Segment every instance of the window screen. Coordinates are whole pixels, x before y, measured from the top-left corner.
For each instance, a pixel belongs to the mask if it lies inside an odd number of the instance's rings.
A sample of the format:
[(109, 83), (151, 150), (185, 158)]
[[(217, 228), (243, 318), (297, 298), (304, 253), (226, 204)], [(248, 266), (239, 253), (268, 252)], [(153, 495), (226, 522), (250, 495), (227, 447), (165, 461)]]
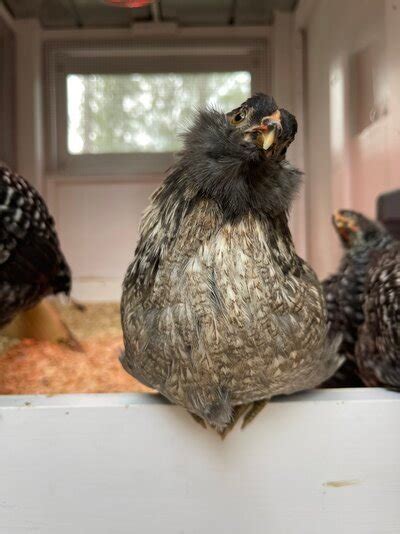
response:
[(122, 175), (140, 181), (144, 175), (155, 176), (162, 173), (173, 164), (175, 152), (181, 148), (181, 133), (193, 120), (196, 109), (212, 105), (226, 112), (240, 105), (253, 92), (267, 90), (268, 54), (265, 40), (234, 39), (174, 39), (161, 37), (156, 40), (143, 39), (81, 42), (49, 42), (45, 44), (45, 113), (47, 152), (47, 172), (75, 176)]
[(68, 74), (67, 80), (68, 130), (68, 153), (73, 154), (142, 153), (173, 152), (180, 148), (180, 139), (176, 132), (191, 121), (195, 109), (210, 105), (226, 110), (232, 109), (248, 97), (251, 91), (251, 76), (248, 71), (230, 72), (138, 74)]

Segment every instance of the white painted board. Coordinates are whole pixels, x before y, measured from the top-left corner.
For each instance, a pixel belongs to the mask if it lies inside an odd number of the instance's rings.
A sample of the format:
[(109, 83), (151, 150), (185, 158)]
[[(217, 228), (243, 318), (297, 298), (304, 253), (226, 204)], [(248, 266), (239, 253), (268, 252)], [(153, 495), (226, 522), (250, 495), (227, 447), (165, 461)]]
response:
[(0, 534), (83, 534), (130, 534), (134, 533), (191, 534), (223, 533), (236, 534), (398, 534), (400, 530), (400, 395), (379, 389), (313, 391), (272, 402), (244, 432), (237, 430), (223, 442), (214, 432), (202, 429), (182, 409), (168, 405), (158, 397), (129, 394), (0, 397)]

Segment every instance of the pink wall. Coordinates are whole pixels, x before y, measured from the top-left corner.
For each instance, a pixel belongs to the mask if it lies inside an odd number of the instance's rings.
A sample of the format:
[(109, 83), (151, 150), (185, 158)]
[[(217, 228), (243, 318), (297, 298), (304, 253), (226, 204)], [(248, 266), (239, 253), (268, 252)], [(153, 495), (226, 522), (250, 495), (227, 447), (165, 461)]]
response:
[(400, 117), (400, 106), (397, 101), (400, 94), (400, 65), (398, 53), (400, 41), (400, 2), (380, 0), (321, 0), (316, 3), (306, 26), (307, 52), (306, 109), (307, 121), (306, 160), (307, 178), (306, 182), (308, 258), (322, 278), (334, 270), (341, 252), (330, 222), (330, 215), (335, 209), (348, 207), (356, 209), (374, 217), (376, 196), (383, 191), (400, 187), (400, 175), (396, 171), (400, 164), (400, 128), (396, 126)]

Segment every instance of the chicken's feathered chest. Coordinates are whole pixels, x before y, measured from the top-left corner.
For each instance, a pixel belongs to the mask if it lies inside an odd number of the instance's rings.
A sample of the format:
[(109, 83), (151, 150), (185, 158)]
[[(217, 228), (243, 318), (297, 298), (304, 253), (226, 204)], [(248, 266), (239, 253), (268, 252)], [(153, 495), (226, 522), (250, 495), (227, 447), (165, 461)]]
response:
[(259, 288), (263, 287), (263, 292), (271, 290), (271, 286), (275, 281), (282, 289), (288, 276), (294, 273), (298, 275), (302, 269), (302, 265), (295, 253), (289, 235), (282, 232), (281, 225), (286, 231), (285, 224), (276, 221), (272, 222), (249, 213), (240, 220), (235, 222), (224, 221), (223, 215), (213, 201), (202, 201), (186, 217), (177, 231), (176, 237), (160, 263), (151, 292), (152, 303), (165, 299), (175, 302), (181, 294), (183, 298), (189, 293), (193, 296), (208, 291), (211, 296), (211, 303), (219, 302), (223, 299), (233, 301), (243, 299), (252, 291), (255, 296)]
[[(286, 226), (283, 221), (270, 221), (249, 214), (235, 223), (225, 221), (221, 212), (215, 202), (203, 200), (195, 205), (176, 228), (173, 237), (160, 226), (157, 231), (162, 234), (158, 249), (163, 249), (157, 267), (150, 277), (142, 277), (138, 271), (138, 264), (134, 262), (125, 279), (122, 308), (122, 320), (128, 353), (123, 364), (140, 379), (174, 398), (180, 397), (179, 388), (193, 381), (197, 384), (208, 381), (210, 374), (221, 377), (231, 386), (240, 378), (244, 384), (235, 392), (236, 398), (258, 398), (265, 389), (280, 391), (296, 390), (305, 379), (302, 374), (311, 368), (313, 359), (322, 349), (325, 338), (325, 311), (320, 287), (312, 270), (297, 257), (290, 239), (280, 231)], [(294, 374), (292, 379), (281, 384), (278, 376), (282, 373)], [(155, 228), (147, 219), (143, 229)], [(142, 259), (146, 249), (143, 242), (140, 246)], [(164, 249), (160, 243), (169, 243)]]
[(169, 227), (156, 210), (148, 214), (143, 226), (143, 235), (157, 235), (157, 243), (144, 241), (137, 246), (140, 251), (127, 274), (125, 284), (127, 299), (132, 305), (132, 295), (137, 305), (157, 316), (158, 310), (185, 308), (185, 314), (188, 309), (198, 323), (205, 320), (204, 329), (212, 330), (212, 325), (217, 324), (220, 331), (237, 331), (238, 327), (249, 330), (249, 326), (260, 328), (275, 314), (278, 322), (283, 328), (297, 316), (303, 319), (305, 313), (323, 316), (320, 290), (313, 273), (296, 254), (290, 236), (285, 215), (271, 220), (249, 213), (240, 220), (233, 222), (226, 221), (217, 204), (211, 200), (203, 200), (188, 208), (185, 214), (183, 208), (174, 211), (183, 217), (177, 225), (170, 215)]

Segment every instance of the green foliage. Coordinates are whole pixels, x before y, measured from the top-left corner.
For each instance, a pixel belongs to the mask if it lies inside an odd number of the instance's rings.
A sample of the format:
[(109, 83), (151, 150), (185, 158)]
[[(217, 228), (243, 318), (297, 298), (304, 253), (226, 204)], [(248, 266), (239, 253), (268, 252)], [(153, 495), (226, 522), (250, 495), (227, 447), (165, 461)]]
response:
[(90, 153), (167, 152), (179, 150), (180, 146), (179, 132), (189, 123), (196, 108), (213, 105), (227, 111), (235, 107), (248, 97), (250, 92), (250, 74), (246, 72), (230, 72), (232, 73), (165, 74), (99, 75), (68, 75), (69, 149), (71, 153)]

